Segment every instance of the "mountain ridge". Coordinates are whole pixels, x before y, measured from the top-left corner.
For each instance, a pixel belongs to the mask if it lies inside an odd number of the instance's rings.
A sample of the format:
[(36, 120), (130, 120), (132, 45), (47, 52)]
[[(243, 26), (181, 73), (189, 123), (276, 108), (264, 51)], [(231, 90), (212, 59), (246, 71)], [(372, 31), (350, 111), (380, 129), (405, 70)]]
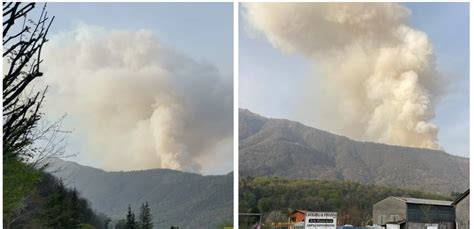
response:
[(393, 145), (385, 143), (376, 142), (360, 140), (353, 139), (349, 137), (339, 134), (333, 133), (329, 131), (310, 126), (299, 121), (296, 121), (284, 118), (274, 118), (266, 117), (262, 115), (255, 113), (246, 108), (239, 108), (239, 116), (242, 112), (246, 115), (252, 115), (257, 116), (261, 118), (266, 119), (285, 121), (292, 122), (302, 126), (309, 127), (335, 137), (347, 138), (345, 139), (349, 140), (354, 141), (362, 143), (369, 143), (383, 145), (397, 147), (405, 148), (420, 149), (426, 150), (437, 151), (448, 154), (448, 155), (464, 159), (469, 159), (469, 157), (465, 157), (458, 155), (452, 154), (442, 150), (433, 149), (410, 146), (407, 146)]
[(138, 209), (141, 204), (148, 200), (152, 213), (155, 227), (164, 228), (175, 226), (182, 228), (194, 228), (203, 225), (214, 228), (223, 223), (232, 221), (233, 198), (232, 193), (233, 173), (231, 172), (226, 175), (212, 175), (206, 176), (198, 174), (167, 169), (158, 169), (127, 171), (106, 171), (88, 166), (83, 166), (76, 162), (71, 162), (53, 158), (48, 169), (54, 175), (62, 179), (67, 187), (76, 188), (82, 195), (90, 201), (93, 208), (108, 215), (116, 220), (124, 218), (129, 203), (138, 215)]
[(274, 176), (288, 178), (342, 180), (349, 180), (364, 183), (415, 189), (426, 188), (438, 193), (446, 193), (454, 191), (462, 191), (469, 186), (469, 159), (449, 154), (444, 151), (410, 147), (396, 146), (378, 143), (357, 141), (296, 122), (285, 119), (272, 119), (253, 113), (246, 109), (239, 109), (239, 175), (246, 176)]

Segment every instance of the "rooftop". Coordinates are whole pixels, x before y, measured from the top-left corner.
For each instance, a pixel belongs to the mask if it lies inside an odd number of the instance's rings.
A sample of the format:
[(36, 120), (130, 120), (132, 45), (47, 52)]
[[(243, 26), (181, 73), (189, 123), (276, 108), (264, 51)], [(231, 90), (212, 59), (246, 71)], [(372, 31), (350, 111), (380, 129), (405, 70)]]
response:
[(452, 202), (450, 201), (439, 200), (423, 199), (415, 198), (397, 197), (391, 197), (397, 199), (406, 203), (417, 204), (434, 205), (447, 206), (451, 206)]

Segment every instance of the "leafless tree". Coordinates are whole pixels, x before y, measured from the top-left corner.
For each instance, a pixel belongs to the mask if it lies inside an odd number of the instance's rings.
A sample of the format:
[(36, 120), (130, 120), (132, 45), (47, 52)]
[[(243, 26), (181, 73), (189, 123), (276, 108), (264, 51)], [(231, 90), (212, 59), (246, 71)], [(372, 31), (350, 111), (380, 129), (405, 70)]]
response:
[(54, 19), (49, 17), (46, 10), (46, 3), (43, 7), (41, 13), (36, 21), (28, 18), (27, 14), (35, 8), (36, 3), (3, 2), (3, 24), (4, 28), (3, 32), (4, 60), (3, 95), (3, 159), (6, 161), (11, 158), (32, 158), (36, 157), (33, 143), (40, 137), (42, 137), (47, 133), (43, 130), (50, 131), (52, 127), (47, 127), (42, 130), (38, 130), (38, 123), (42, 116), (40, 109), (44, 101), (47, 87), (37, 90), (34, 83), (36, 79), (44, 75), (40, 70), (40, 64), (42, 63), (41, 52), (44, 44), (48, 41), (47, 36), (50, 27)]
[[(36, 19), (31, 19), (31, 13), (37, 4), (33, 2), (3, 2), (3, 56), (4, 60), (3, 95), (3, 144), (4, 216), (4, 226), (9, 227), (18, 220), (30, 217), (36, 212), (27, 207), (35, 183), (34, 179), (25, 178), (29, 176), (34, 178), (37, 175), (18, 175), (18, 173), (28, 173), (25, 171), (33, 171), (46, 165), (40, 161), (50, 156), (60, 155), (63, 151), (65, 138), (61, 129), (62, 119), (52, 123), (44, 120), (41, 110), (47, 90), (46, 86), (40, 86), (37, 79), (44, 74), (39, 70), (42, 62), (41, 54), (44, 44), (48, 41), (47, 36), (54, 18), (48, 16), (45, 3)], [(17, 169), (18, 162), (22, 164), (28, 169)]]

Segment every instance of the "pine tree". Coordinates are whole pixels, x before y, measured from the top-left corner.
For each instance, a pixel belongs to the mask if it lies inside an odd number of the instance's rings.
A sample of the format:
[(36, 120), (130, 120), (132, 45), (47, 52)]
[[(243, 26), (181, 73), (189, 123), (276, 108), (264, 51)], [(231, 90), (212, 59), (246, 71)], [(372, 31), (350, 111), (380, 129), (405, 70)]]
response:
[(139, 223), (141, 227), (141, 229), (152, 229), (153, 227), (153, 225), (151, 215), (151, 211), (149, 207), (147, 200), (144, 204), (142, 204), (140, 213), (139, 218)]
[(131, 209), (131, 207), (129, 204), (128, 209), (128, 210), (126, 218), (126, 229), (138, 229), (137, 224), (135, 220), (135, 215)]

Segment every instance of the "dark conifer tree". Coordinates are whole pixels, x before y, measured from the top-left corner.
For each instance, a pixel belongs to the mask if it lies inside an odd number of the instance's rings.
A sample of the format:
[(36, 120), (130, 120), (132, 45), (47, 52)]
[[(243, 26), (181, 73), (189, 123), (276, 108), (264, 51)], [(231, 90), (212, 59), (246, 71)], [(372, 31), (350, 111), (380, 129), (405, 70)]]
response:
[(153, 227), (151, 212), (147, 201), (141, 206), (139, 218), (139, 222), (141, 229), (152, 229)]
[(135, 215), (131, 209), (131, 207), (129, 204), (126, 219), (126, 228), (129, 229), (138, 229), (137, 224), (135, 219)]

